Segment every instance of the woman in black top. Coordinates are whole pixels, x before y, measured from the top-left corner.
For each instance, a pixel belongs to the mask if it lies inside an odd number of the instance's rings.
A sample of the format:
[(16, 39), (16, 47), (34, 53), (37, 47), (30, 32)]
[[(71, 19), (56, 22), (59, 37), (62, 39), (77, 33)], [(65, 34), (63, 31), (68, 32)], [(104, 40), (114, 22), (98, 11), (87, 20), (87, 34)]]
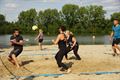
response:
[(66, 53), (66, 38), (64, 33), (65, 29), (63, 26), (59, 28), (60, 35), (59, 33), (56, 40), (52, 40), (52, 41), (54, 44), (58, 44), (59, 50), (55, 56), (56, 61), (58, 66), (60, 69), (60, 71), (64, 71), (69, 69), (68, 68), (63, 62), (62, 64), (62, 60), (64, 56)]
[(72, 32), (71, 32), (67, 30), (66, 32), (67, 42), (68, 47), (67, 48), (67, 52), (65, 55), (65, 58), (68, 59), (67, 53), (73, 50), (74, 54), (75, 55), (77, 60), (81, 60), (81, 59), (78, 53), (79, 46), (78, 42), (77, 42), (75, 37), (73, 36)]

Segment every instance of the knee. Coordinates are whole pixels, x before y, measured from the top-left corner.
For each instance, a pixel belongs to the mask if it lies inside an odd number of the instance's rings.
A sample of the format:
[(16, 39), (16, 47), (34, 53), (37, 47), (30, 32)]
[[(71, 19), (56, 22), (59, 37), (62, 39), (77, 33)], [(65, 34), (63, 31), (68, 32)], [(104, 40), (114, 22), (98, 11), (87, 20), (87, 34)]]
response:
[(8, 60), (12, 59), (12, 54), (9, 54), (7, 58)]
[(12, 58), (17, 56), (14, 55), (16, 54), (12, 54), (11, 56)]

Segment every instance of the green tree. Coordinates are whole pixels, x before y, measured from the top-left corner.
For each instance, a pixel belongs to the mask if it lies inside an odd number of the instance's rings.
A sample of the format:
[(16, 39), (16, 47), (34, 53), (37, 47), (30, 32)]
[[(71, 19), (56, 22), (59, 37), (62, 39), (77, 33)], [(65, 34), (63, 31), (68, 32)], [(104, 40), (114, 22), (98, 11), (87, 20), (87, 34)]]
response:
[(115, 20), (113, 19), (118, 19), (120, 22), (120, 12), (116, 12), (112, 14), (111, 17), (111, 21)]
[(40, 28), (43, 28), (45, 32), (49, 35), (49, 34), (53, 34), (56, 33), (56, 30), (58, 26), (59, 18), (59, 13), (57, 9), (47, 9), (44, 11), (40, 11), (38, 15), (38, 24), (43, 26)]
[(37, 13), (35, 9), (29, 9), (31, 10), (23, 11), (21, 12), (18, 17), (18, 22), (21, 28), (24, 32), (22, 33), (32, 33), (34, 31), (31, 31), (31, 27), (36, 24), (37, 24)]
[(64, 20), (66, 24), (64, 25), (66, 25), (68, 29), (73, 28), (74, 28), (74, 26), (77, 22), (77, 15), (76, 15), (79, 9), (79, 6), (77, 5), (71, 4), (67, 4), (62, 7), (63, 20)]
[(62, 10), (58, 11), (57, 9), (49, 9), (41, 10), (37, 13), (35, 9), (31, 9), (24, 11), (21, 12), (18, 16), (18, 21), (14, 22), (7, 22), (4, 15), (0, 14), (0, 34), (10, 34), (14, 28), (19, 28), (22, 32), (24, 34), (31, 34), (36, 33), (30, 28), (34, 25), (36, 25), (40, 28), (43, 29), (44, 33), (48, 35), (54, 35), (58, 32), (57, 29), (60, 25), (64, 25), (66, 28), (70, 30), (77, 35), (81, 34), (82, 35), (104, 35), (110, 33), (111, 29), (111, 28), (113, 24), (112, 20), (116, 18), (120, 20), (120, 12), (117, 12), (112, 14), (110, 19), (105, 19), (105, 14), (106, 12), (104, 11), (102, 6), (93, 5), (81, 7), (77, 6), (79, 5), (71, 4), (67, 4), (62, 7)]
[(1, 14), (0, 15), (0, 24), (4, 23), (5, 21), (5, 16)]
[(105, 21), (105, 15), (104, 17), (105, 12), (106, 11), (104, 11), (102, 6), (91, 5), (91, 6), (84, 7), (80, 7), (80, 8), (77, 15), (79, 16), (79, 24), (81, 25), (78, 25), (82, 27), (80, 27), (82, 31), (82, 33), (92, 34), (96, 35), (94, 34), (100, 33), (101, 29), (103, 29), (105, 26), (106, 25), (102, 23)]

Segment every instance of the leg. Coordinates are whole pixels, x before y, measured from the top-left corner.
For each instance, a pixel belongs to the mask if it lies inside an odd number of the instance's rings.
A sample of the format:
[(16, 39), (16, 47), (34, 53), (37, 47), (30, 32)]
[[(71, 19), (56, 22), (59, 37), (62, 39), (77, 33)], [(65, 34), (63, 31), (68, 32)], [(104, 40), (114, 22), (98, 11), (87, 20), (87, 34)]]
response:
[(39, 45), (41, 51), (42, 49), (42, 43), (40, 41)]
[(116, 53), (117, 53), (116, 49), (113, 45), (112, 48), (115, 54)]
[(12, 50), (9, 56), (8, 60), (18, 67), (19, 68), (20, 67), (18, 63), (17, 56), (22, 52), (23, 48), (19, 49), (16, 49)]
[(68, 55), (67, 54), (71, 51), (69, 46), (68, 45), (65, 56), (66, 60), (68, 60)]
[(41, 51), (42, 49), (42, 45), (43, 39), (39, 39), (39, 45)]
[(15, 50), (12, 50), (9, 55), (8, 57), (8, 61), (10, 61), (14, 66), (15, 64), (15, 63), (12, 58), (11, 55), (12, 57), (12, 53), (13, 55)]
[(118, 44), (115, 44), (114, 47), (120, 51), (120, 46), (119, 48)]
[(120, 42), (120, 38), (116, 38), (118, 39), (114, 39), (112, 44), (114, 53), (115, 53), (113, 56), (116, 54), (118, 55), (117, 51), (116, 50), (117, 48), (120, 52), (120, 47), (118, 45)]
[(10, 61), (14, 66), (15, 64), (15, 63), (10, 56), (9, 58), (8, 56), (8, 61)]
[(58, 67), (62, 67), (66, 69), (68, 68), (66, 66), (63, 62), (62, 64), (62, 60), (64, 56), (64, 50), (59, 50), (55, 57), (56, 61), (58, 65)]
[(62, 67), (61, 66), (59, 63), (59, 50), (55, 56), (56, 61), (58, 65), (58, 67)]
[(66, 60), (68, 60), (68, 55), (66, 53), (65, 56)]
[(116, 48), (113, 46), (112, 45), (113, 53), (114, 51), (113, 55), (114, 57), (117, 53)]
[(74, 55), (76, 56), (77, 60), (81, 60), (80, 55), (79, 57), (78, 50), (79, 46), (75, 46), (73, 49)]
[(20, 68), (20, 66), (17, 60), (17, 56), (16, 58), (15, 54), (12, 54), (11, 56), (13, 61), (14, 61), (16, 66), (18, 67), (16, 68)]

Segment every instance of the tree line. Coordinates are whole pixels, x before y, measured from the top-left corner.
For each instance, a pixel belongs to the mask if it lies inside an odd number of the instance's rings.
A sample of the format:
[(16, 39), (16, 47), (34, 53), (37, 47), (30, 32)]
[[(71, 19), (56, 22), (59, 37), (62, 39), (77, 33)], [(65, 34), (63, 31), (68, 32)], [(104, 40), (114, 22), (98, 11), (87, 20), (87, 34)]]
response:
[(56, 35), (57, 32), (58, 34), (58, 27), (62, 25), (66, 27), (66, 28), (70, 30), (76, 35), (105, 35), (110, 33), (112, 25), (113, 25), (112, 20), (116, 18), (120, 20), (120, 12), (117, 12), (112, 14), (110, 19), (106, 19), (105, 16), (106, 12), (103, 8), (102, 6), (93, 5), (82, 7), (77, 6), (79, 5), (71, 4), (65, 4), (60, 11), (56, 9), (48, 9), (42, 10), (38, 12), (34, 9), (30, 9), (25, 11), (20, 12), (20, 14), (18, 16), (18, 20), (15, 22), (10, 22), (6, 21), (5, 16), (1, 14), (0, 15), (0, 34), (11, 34), (12, 30), (16, 28), (20, 29), (23, 34), (35, 34), (35, 31), (31, 31), (33, 30), (31, 29), (33, 25), (37, 25), (39, 28), (43, 29), (45, 35)]

